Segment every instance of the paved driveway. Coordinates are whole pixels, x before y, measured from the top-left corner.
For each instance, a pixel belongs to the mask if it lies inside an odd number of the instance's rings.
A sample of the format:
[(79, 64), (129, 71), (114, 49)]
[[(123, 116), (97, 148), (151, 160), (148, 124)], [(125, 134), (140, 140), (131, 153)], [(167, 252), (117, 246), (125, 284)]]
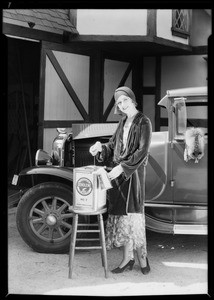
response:
[[(151, 267), (151, 272), (146, 276), (140, 272), (140, 268), (137, 261), (132, 271), (128, 270), (121, 274), (113, 274), (109, 271), (109, 278), (104, 278), (104, 270), (101, 263), (101, 258), (99, 250), (85, 251), (77, 251), (75, 255), (75, 259), (73, 275), (73, 279), (68, 279), (68, 254), (48, 254), (36, 253), (24, 243), (19, 234), (16, 227), (15, 220), (16, 208), (9, 209), (8, 240), (8, 274), (9, 294), (27, 294), (60, 295), (96, 295), (100, 296), (143, 295), (207, 294), (207, 238), (204, 236), (174, 236), (149, 232), (147, 233), (148, 249), (148, 255)], [(108, 264), (110, 270), (118, 265), (122, 256), (122, 252), (119, 248), (107, 252), (108, 256)]]

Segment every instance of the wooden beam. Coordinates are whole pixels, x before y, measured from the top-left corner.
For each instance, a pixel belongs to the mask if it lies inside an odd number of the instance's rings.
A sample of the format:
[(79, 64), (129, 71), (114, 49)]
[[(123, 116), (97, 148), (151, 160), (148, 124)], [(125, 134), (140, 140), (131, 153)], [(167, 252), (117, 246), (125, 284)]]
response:
[(156, 92), (156, 88), (154, 87), (143, 87), (143, 94), (146, 95), (154, 95)]
[[(110, 113), (115, 103), (114, 95), (113, 95), (109, 104), (103, 116), (103, 122), (105, 122), (107, 120), (108, 116)], [(132, 69), (132, 65), (130, 63), (126, 70), (118, 86), (119, 87), (124, 85)]]
[(208, 53), (208, 46), (194, 46), (192, 49), (192, 54), (195, 55), (203, 55)]
[(124, 35), (80, 35), (78, 36), (74, 36), (70, 37), (70, 41), (74, 43), (75, 42), (113, 42), (117, 43), (122, 42), (129, 42), (152, 43), (165, 46), (184, 50), (189, 51), (191, 51), (192, 47), (188, 45), (169, 40), (155, 36), (145, 36), (137, 35), (133, 36), (129, 35), (128, 36)]
[(184, 44), (173, 41), (168, 40), (163, 38), (153, 36), (155, 37), (151, 38), (152, 42), (153, 42), (160, 45), (171, 47), (176, 49), (177, 47), (177, 50), (184, 50), (188, 52), (191, 52), (192, 50), (192, 46), (191, 46)]
[(40, 60), (40, 75), (39, 94), (39, 107), (38, 126), (38, 148), (42, 149), (43, 147), (43, 131), (44, 109), (45, 91), (45, 78), (46, 60), (46, 54), (44, 49), (42, 45), (41, 49)]
[(90, 75), (89, 96), (89, 110), (90, 122), (98, 123), (102, 122), (103, 110), (103, 102), (104, 76), (103, 72), (104, 66), (104, 61), (100, 51), (97, 51), (97, 53), (91, 56), (90, 65)]
[(137, 108), (141, 111), (142, 111), (143, 103), (142, 104), (143, 100), (143, 58), (141, 57), (136, 57), (135, 61), (133, 62), (132, 75), (132, 89), (136, 97), (136, 100), (138, 104), (138, 106)]
[(88, 115), (83, 106), (81, 102), (75, 92), (65, 74), (57, 60), (55, 56), (51, 50), (46, 50), (47, 55), (56, 71), (59, 76), (59, 77), (64, 85), (70, 96), (74, 102), (77, 108), (84, 119), (86, 121), (88, 121)]
[(156, 24), (157, 14), (157, 10), (155, 9), (148, 9), (147, 12), (147, 35), (152, 37), (156, 36)]
[(133, 35), (135, 36), (129, 35), (79, 35), (77, 36), (71, 36), (69, 37), (69, 41), (73, 43), (76, 42), (113, 42), (117, 43), (122, 42), (132, 42), (153, 43), (169, 47), (190, 51), (192, 50), (192, 47), (188, 45), (173, 41), (162, 38), (155, 36), (151, 36)]
[(48, 50), (51, 49), (55, 51), (61, 51), (70, 53), (72, 52), (73, 54), (84, 55), (89, 56), (96, 53), (97, 49), (95, 49), (87, 44), (88, 43), (72, 43), (74, 44), (68, 43), (65, 44), (61, 43), (57, 43), (45, 41), (43, 41), (44, 48)]
[(12, 24), (3, 23), (3, 34), (5, 34), (13, 36), (17, 36), (25, 38), (33, 39), (38, 40), (43, 40), (57, 43), (61, 43), (63, 42), (63, 38), (62, 34), (58, 34), (40, 30), (19, 26)]

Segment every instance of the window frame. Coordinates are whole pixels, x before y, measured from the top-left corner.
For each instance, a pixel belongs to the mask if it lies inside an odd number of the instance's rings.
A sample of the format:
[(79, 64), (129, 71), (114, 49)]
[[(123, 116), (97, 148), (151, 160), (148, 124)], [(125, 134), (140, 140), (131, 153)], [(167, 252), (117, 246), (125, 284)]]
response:
[(176, 13), (178, 10), (179, 9), (173, 9), (172, 12), (172, 25), (171, 29), (172, 35), (184, 38), (185, 39), (187, 39), (190, 35), (190, 10), (186, 9), (180, 9), (180, 11), (182, 11), (184, 12), (187, 19), (186, 28), (187, 28), (186, 30), (176, 27), (177, 20), (176, 17)]

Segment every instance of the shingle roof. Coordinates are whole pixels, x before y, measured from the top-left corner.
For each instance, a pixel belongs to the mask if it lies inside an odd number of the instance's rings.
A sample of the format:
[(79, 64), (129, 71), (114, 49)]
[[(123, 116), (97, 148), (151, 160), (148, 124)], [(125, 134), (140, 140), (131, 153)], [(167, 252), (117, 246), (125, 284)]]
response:
[(17, 25), (29, 28), (29, 22), (35, 23), (34, 29), (42, 30), (60, 34), (65, 30), (73, 34), (78, 34), (78, 32), (73, 24), (69, 21), (69, 9), (3, 9), (3, 22)]

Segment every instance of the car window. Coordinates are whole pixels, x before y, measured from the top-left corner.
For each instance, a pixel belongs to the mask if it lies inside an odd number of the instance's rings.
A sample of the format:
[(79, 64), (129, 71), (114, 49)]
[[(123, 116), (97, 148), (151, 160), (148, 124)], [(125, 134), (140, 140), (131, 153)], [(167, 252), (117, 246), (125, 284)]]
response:
[(186, 99), (184, 98), (176, 98), (178, 99), (174, 99), (173, 109), (175, 120), (174, 124), (175, 128), (174, 133), (174, 138), (178, 140), (180, 140), (184, 139), (184, 136), (187, 129), (192, 127), (197, 128), (201, 128), (206, 136), (207, 134), (207, 102), (186, 101)]

